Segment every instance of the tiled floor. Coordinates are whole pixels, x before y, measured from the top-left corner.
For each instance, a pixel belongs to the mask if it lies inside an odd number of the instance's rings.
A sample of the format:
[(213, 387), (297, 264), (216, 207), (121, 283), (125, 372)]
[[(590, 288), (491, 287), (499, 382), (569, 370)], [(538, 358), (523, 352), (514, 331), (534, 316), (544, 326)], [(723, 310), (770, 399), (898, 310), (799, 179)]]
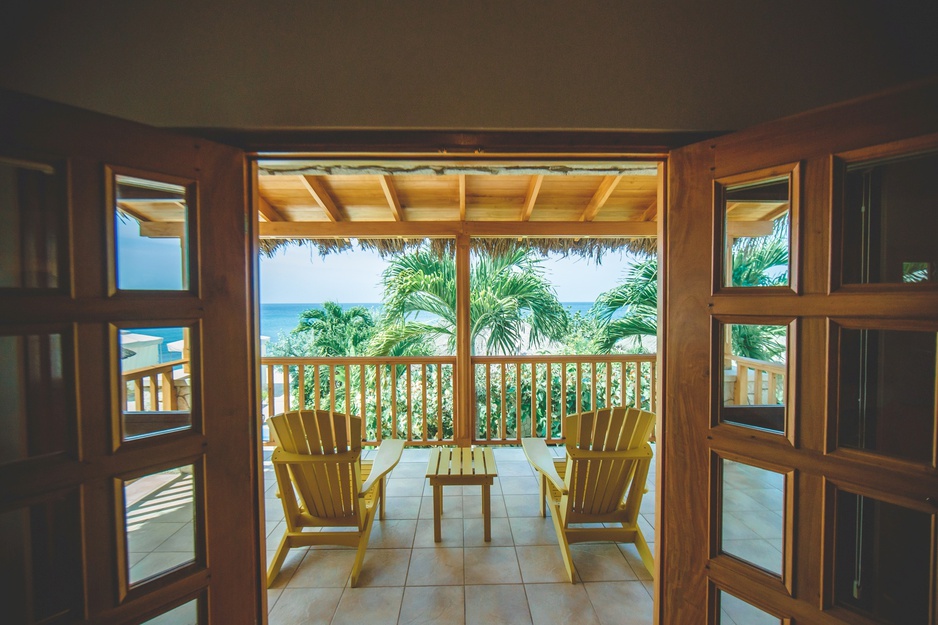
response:
[[(355, 551), (348, 548), (326, 546), (291, 550), (282, 571), (268, 593), (270, 625), (349, 624), (513, 624), (569, 623), (633, 625), (652, 623), (652, 582), (632, 544), (594, 543), (571, 546), (579, 583), (568, 584), (551, 520), (539, 516), (537, 482), (520, 448), (497, 448), (495, 452), (499, 475), (492, 489), (492, 542), (483, 542), (480, 487), (445, 487), (444, 494), (443, 542), (433, 543), (432, 495), (425, 476), (428, 450), (408, 449), (388, 480), (387, 517), (375, 522), (358, 589), (347, 586)], [(265, 465), (268, 560), (272, 557), (284, 530), (282, 511), (271, 466)], [(642, 528), (648, 541), (654, 541), (654, 475), (652, 471), (642, 509)]]

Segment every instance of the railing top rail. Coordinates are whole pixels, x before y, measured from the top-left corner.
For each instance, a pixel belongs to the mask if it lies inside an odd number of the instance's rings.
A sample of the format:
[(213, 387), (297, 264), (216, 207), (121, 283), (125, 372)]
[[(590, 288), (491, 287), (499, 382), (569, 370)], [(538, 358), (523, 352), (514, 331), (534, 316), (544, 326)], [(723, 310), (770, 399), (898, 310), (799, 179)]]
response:
[(143, 367), (122, 372), (122, 379), (127, 380), (162, 373), (167, 373), (176, 367), (187, 364), (190, 360), (186, 359), (180, 359), (173, 361)]
[(779, 363), (738, 356), (734, 356), (730, 355), (729, 359), (737, 363), (750, 368), (760, 369), (775, 372), (780, 374), (784, 374), (787, 366), (783, 363)]
[(455, 364), (456, 356), (435, 356), (431, 357), (419, 356), (385, 357), (291, 357), (265, 356), (261, 358), (261, 365), (323, 365), (338, 364), (361, 365), (388, 364)]
[(472, 356), (472, 362), (479, 363), (534, 363), (574, 363), (643, 362), (654, 362), (658, 359), (656, 354), (615, 354), (593, 355), (552, 355), (487, 356)]

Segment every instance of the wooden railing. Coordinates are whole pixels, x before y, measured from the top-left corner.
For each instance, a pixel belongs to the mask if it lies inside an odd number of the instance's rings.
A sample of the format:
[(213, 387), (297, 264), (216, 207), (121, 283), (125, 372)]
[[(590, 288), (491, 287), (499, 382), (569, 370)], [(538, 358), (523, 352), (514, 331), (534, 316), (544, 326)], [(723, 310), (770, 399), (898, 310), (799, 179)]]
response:
[[(261, 359), (265, 417), (296, 408), (332, 410), (362, 416), (362, 437), (366, 444), (376, 444), (384, 438), (401, 438), (414, 445), (454, 444), (454, 356), (440, 357), (326, 358), (265, 357)], [(563, 442), (563, 418), (570, 413), (616, 405), (634, 405), (655, 411), (656, 355), (645, 355), (472, 357), (474, 400), (472, 443), (518, 444), (523, 436), (545, 437), (551, 442)]]
[(188, 362), (187, 358), (173, 361), (122, 372), (122, 378), (125, 394), (125, 410), (142, 411), (177, 411), (177, 397), (174, 391), (174, 368), (185, 366)]
[(725, 356), (736, 368), (736, 380), (732, 398), (734, 404), (738, 406), (755, 405), (779, 405), (784, 404), (786, 366), (782, 364), (731, 355)]

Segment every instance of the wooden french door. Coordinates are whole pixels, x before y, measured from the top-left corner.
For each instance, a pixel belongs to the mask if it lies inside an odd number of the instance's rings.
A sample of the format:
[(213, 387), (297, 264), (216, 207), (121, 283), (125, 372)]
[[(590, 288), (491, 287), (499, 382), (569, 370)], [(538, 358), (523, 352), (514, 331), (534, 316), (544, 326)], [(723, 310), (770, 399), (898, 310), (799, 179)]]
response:
[(257, 427), (252, 418), (255, 402), (253, 307), (254, 268), (247, 205), (244, 155), (238, 150), (11, 93), (0, 93), (0, 381), (0, 534), (4, 623), (254, 623), (262, 621)]
[[(659, 569), (657, 619), (661, 624), (732, 623), (936, 623), (938, 478), (936, 467), (936, 346), (938, 319), (938, 82), (930, 82), (797, 116), (673, 151), (669, 163), (669, 208), (666, 218), (665, 364), (657, 551)], [(754, 278), (750, 261), (773, 242), (783, 241), (789, 260)], [(750, 356), (756, 336), (767, 353)]]

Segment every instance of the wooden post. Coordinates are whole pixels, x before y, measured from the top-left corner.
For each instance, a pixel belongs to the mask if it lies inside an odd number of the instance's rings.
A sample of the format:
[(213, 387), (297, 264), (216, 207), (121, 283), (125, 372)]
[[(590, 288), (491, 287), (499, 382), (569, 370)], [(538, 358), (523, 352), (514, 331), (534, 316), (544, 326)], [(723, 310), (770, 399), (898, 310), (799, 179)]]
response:
[(454, 424), (454, 442), (461, 447), (468, 447), (471, 443), (471, 437), (474, 420), (473, 416), (473, 400), (472, 344), (470, 333), (470, 260), (469, 236), (463, 233), (457, 235), (456, 240), (456, 369)]

